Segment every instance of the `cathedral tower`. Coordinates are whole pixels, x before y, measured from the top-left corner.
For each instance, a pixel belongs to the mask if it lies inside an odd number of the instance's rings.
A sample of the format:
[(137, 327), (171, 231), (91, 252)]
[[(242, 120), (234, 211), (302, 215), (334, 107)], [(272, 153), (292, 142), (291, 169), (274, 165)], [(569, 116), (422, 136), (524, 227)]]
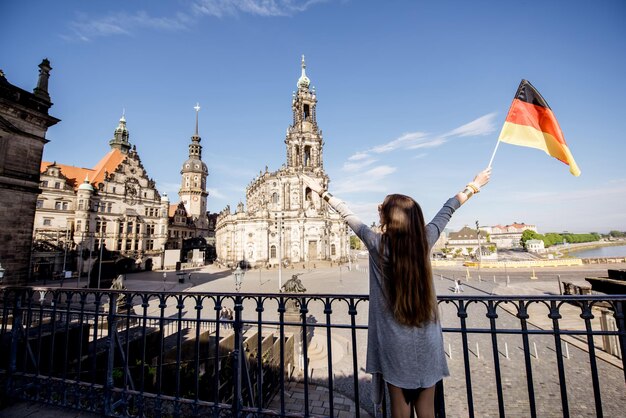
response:
[(123, 113), (122, 117), (120, 118), (118, 126), (115, 130), (114, 134), (114, 138), (109, 141), (109, 143), (112, 149), (118, 149), (124, 153), (127, 154), (131, 147), (129, 141), (129, 133), (127, 129), (126, 124), (125, 114)]
[(292, 104), (293, 120), (292, 125), (288, 128), (285, 142), (287, 149), (287, 166), (299, 170), (312, 171), (316, 172), (323, 167), (322, 155), (323, 141), (321, 132), (318, 128), (316, 117), (316, 107), (317, 101), (315, 88), (309, 89), (310, 81), (306, 74), (306, 65), (304, 56), (302, 56), (302, 70), (301, 76), (298, 80), (297, 85), (298, 91), (293, 93)]
[(205, 229), (208, 227), (207, 222), (206, 207), (208, 192), (206, 192), (206, 179), (208, 175), (208, 170), (206, 165), (202, 160), (202, 147), (200, 144), (201, 139), (198, 133), (198, 115), (200, 108), (198, 104), (193, 108), (196, 110), (196, 118), (195, 133), (191, 138), (191, 142), (189, 145), (189, 157), (184, 163), (181, 172), (182, 177), (181, 182), (181, 187), (179, 191), (179, 196), (184, 205), (188, 215), (192, 217), (196, 222), (196, 226), (200, 229)]

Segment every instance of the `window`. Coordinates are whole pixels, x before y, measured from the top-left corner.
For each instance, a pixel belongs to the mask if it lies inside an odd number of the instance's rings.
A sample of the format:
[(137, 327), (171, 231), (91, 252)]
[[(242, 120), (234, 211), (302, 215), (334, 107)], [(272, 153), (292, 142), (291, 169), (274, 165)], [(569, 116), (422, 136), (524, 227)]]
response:
[(84, 209), (84, 205), (83, 200), (79, 200), (78, 209), (78, 210), (82, 210)]
[(36, 207), (37, 208), (42, 208), (43, 206), (43, 200), (37, 200)]
[(120, 238), (117, 242), (117, 248), (115, 249), (119, 250), (122, 250), (122, 247), (123, 243), (121, 239)]
[[(120, 222), (119, 221), (118, 232), (120, 235), (123, 234), (124, 230), (124, 222), (122, 222), (124, 221)], [(120, 248), (121, 250), (121, 247)]]
[(116, 188), (114, 185), (112, 188), (112, 193), (116, 193)]
[(98, 220), (96, 223), (96, 232), (106, 233), (106, 228), (107, 222)]
[(110, 213), (112, 212), (112, 203), (108, 203), (107, 206), (107, 212)]
[(78, 231), (82, 231), (81, 227), (82, 225), (81, 226), (81, 222), (80, 220), (76, 220), (75, 223), (75, 230)]
[(60, 202), (55, 202), (55, 209), (57, 210), (61, 210), (62, 206), (62, 203)]
[(126, 229), (126, 233), (128, 234), (131, 234), (133, 230), (133, 226), (132, 222), (127, 222), (126, 227), (127, 225)]
[(62, 205), (62, 209), (64, 210), (68, 210), (68, 204), (67, 202), (63, 202)]
[(136, 226), (135, 231), (136, 234), (139, 234), (141, 229), (141, 224), (138, 222), (136, 222)]
[(309, 117), (310, 113), (310, 109), (308, 104), (304, 104), (303, 114), (304, 120), (307, 120)]
[(305, 146), (304, 153), (304, 166), (310, 166), (311, 161), (311, 147), (309, 146)]
[(41, 187), (48, 187), (48, 181), (42, 181), (41, 183)]
[(52, 220), (52, 218), (44, 218), (43, 221), (43, 225), (46, 226), (51, 226)]
[(153, 250), (154, 248), (154, 241), (152, 240), (147, 240), (146, 243), (146, 250)]
[(270, 258), (276, 258), (276, 246), (274, 245), (273, 244), (270, 248)]
[(125, 249), (126, 251), (130, 251), (132, 247), (132, 241), (130, 240), (126, 240), (126, 244)]
[(61, 183), (59, 182), (55, 182), (54, 188), (56, 189), (60, 189)]
[(154, 234), (155, 230), (155, 225), (153, 224), (147, 224), (146, 227), (146, 236), (150, 236)]
[(277, 202), (278, 204), (278, 195), (275, 191), (272, 195), (272, 203), (276, 204)]
[(335, 244), (331, 244), (331, 255), (334, 256), (336, 255), (336, 246)]

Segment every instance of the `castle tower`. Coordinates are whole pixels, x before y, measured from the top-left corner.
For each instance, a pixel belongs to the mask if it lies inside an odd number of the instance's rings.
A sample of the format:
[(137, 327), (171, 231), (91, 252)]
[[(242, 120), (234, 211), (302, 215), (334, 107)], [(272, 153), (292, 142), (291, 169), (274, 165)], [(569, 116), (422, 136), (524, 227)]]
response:
[(287, 166), (292, 167), (299, 171), (301, 170), (318, 172), (323, 166), (322, 153), (323, 145), (323, 141), (321, 132), (318, 128), (316, 117), (316, 106), (317, 102), (315, 88), (309, 88), (310, 84), (310, 80), (306, 75), (306, 64), (303, 54), (301, 63), (302, 69), (301, 77), (297, 81), (297, 92), (293, 92), (292, 104), (293, 120), (292, 125), (288, 128), (285, 142), (287, 149)]
[(184, 205), (187, 212), (196, 222), (196, 226), (200, 229), (205, 229), (209, 226), (207, 225), (206, 206), (208, 193), (206, 190), (206, 179), (208, 175), (208, 170), (206, 165), (202, 160), (202, 146), (200, 145), (201, 139), (198, 133), (198, 115), (200, 108), (198, 103), (194, 108), (196, 111), (196, 118), (195, 133), (191, 138), (191, 142), (189, 145), (189, 158), (184, 162), (181, 172), (182, 177), (181, 182), (181, 187), (179, 191), (179, 196)]
[(118, 127), (114, 130), (114, 138), (109, 141), (109, 143), (112, 149), (118, 149), (122, 152), (127, 154), (131, 147), (129, 141), (129, 133), (127, 129), (126, 124), (125, 114), (123, 111), (123, 114), (119, 121)]

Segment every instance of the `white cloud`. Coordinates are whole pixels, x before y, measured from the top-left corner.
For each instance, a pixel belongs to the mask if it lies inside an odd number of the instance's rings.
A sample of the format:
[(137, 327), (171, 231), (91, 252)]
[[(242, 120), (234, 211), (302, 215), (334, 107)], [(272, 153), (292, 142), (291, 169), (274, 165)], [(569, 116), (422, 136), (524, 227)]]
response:
[(355, 154), (348, 158), (349, 161), (357, 161), (369, 158), (369, 155), (365, 152), (359, 152)]
[(457, 128), (444, 135), (446, 137), (453, 137), (480, 136), (489, 134), (495, 131), (494, 120), (497, 113), (489, 113)]
[(130, 35), (138, 29), (175, 30), (183, 29), (190, 20), (189, 16), (183, 13), (177, 13), (172, 17), (157, 17), (151, 16), (144, 11), (138, 11), (133, 14), (122, 12), (112, 13), (106, 16), (95, 19), (90, 18), (84, 14), (79, 14), (76, 20), (72, 21), (69, 25), (74, 36), (66, 35), (62, 37), (68, 40), (75, 39), (83, 41), (89, 41), (95, 38), (118, 35)]
[(372, 192), (380, 192), (389, 189), (385, 181), (388, 176), (396, 171), (396, 168), (386, 165), (380, 165), (372, 168), (362, 173), (339, 179), (333, 186), (333, 190), (339, 193)]
[(427, 134), (422, 132), (413, 132), (411, 133), (406, 133), (402, 135), (398, 138), (389, 142), (375, 147), (371, 149), (371, 152), (378, 153), (383, 153), (391, 151), (398, 149), (405, 149), (423, 142), (427, 139)]
[(209, 188), (207, 190), (209, 194), (209, 198), (213, 198), (222, 200), (226, 199), (227, 196), (222, 193), (221, 193), (219, 189)]
[(268, 16), (290, 16), (304, 11), (314, 4), (323, 2), (327, 0), (198, 0), (193, 6), (194, 12), (206, 15), (218, 17), (231, 16), (239, 13), (243, 13), (267, 17)]
[(190, 10), (173, 12), (171, 16), (152, 16), (144, 11), (138, 11), (134, 13), (120, 12), (113, 12), (101, 17), (96, 18), (90, 17), (85, 14), (79, 14), (76, 19), (69, 23), (71, 34), (65, 34), (60, 36), (66, 40), (92, 41), (94, 38), (119, 35), (130, 35), (141, 29), (168, 30), (183, 30), (203, 17), (208, 16), (220, 18), (237, 15), (241, 13), (264, 17), (279, 16), (291, 16), (306, 11), (310, 6), (329, 0), (198, 0), (191, 5)]
[(367, 157), (367, 159), (360, 159), (355, 162), (349, 160), (345, 162), (342, 168), (345, 171), (352, 172), (360, 170), (372, 164), (377, 161), (376, 159)]

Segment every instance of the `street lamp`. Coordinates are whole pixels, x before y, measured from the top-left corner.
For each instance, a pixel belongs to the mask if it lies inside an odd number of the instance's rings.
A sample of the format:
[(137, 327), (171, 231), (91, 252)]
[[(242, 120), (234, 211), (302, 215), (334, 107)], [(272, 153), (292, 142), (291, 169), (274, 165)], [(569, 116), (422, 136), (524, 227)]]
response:
[(478, 246), (478, 250), (477, 248), (478, 254), (478, 278), (479, 282), (481, 281), (480, 272), (481, 263), (482, 259), (481, 245), (480, 236), (479, 222), (477, 219), (475, 223), (476, 225), (477, 238)]
[(236, 292), (239, 292), (241, 288), (242, 282), (245, 274), (245, 270), (241, 269), (240, 265), (238, 263), (237, 267), (234, 272), (235, 282), (235, 286)]

